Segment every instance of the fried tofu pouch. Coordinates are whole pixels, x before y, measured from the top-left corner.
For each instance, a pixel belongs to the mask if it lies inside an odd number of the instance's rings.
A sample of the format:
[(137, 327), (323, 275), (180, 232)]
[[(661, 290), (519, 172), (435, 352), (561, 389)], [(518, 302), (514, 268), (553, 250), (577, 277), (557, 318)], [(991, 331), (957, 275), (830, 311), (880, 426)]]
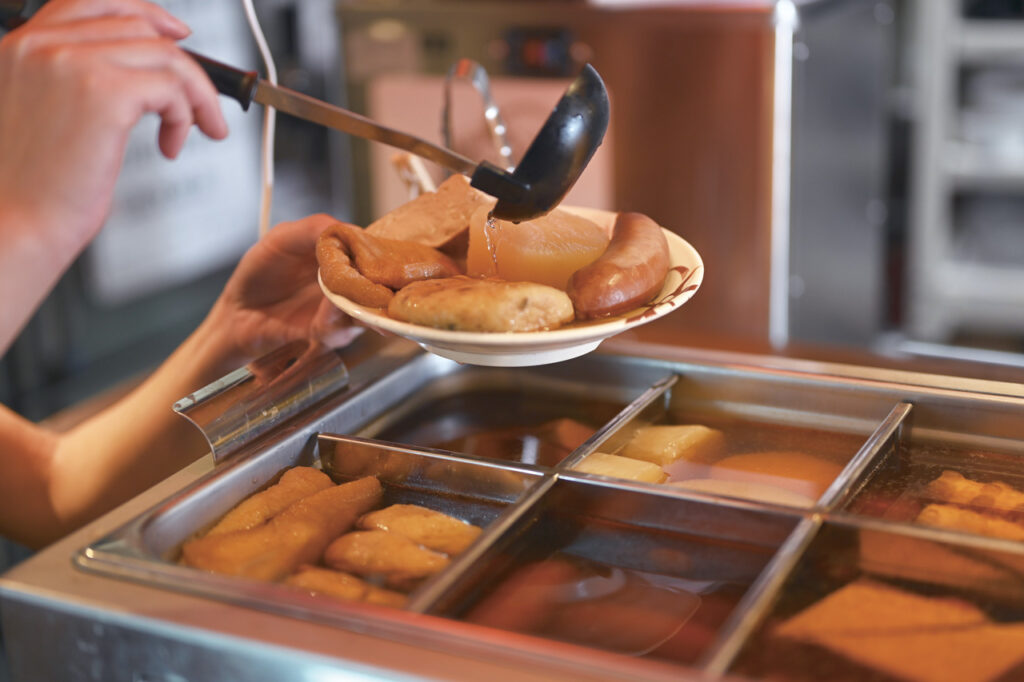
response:
[(323, 563), (336, 570), (373, 578), (383, 578), (388, 585), (399, 589), (411, 587), (418, 581), (439, 572), (449, 564), (449, 557), (426, 548), (401, 535), (382, 530), (367, 530), (347, 533), (330, 543), (323, 555)]
[(323, 472), (312, 467), (297, 466), (287, 470), (277, 483), (247, 498), (230, 511), (212, 528), (207, 532), (208, 536), (234, 531), (250, 529), (262, 524), (294, 503), (303, 498), (334, 485), (329, 476)]
[(443, 513), (416, 505), (404, 504), (394, 504), (384, 509), (373, 511), (360, 518), (356, 527), (365, 530), (377, 529), (399, 534), (429, 549), (452, 556), (460, 554), (482, 533), (480, 528)]
[(368, 603), (402, 608), (408, 599), (404, 594), (375, 586), (350, 574), (314, 566), (304, 565), (297, 572), (285, 578), (284, 583), (310, 593), (326, 595), (348, 601), (363, 601)]
[(350, 528), (358, 517), (379, 504), (382, 492), (379, 481), (374, 477), (366, 477), (347, 483), (330, 487), (299, 500), (265, 523), (254, 528), (207, 536), (187, 542), (182, 549), (182, 557), (186, 565), (218, 573), (271, 581), (279, 580), (292, 573), (300, 565), (316, 562), (330, 542)]

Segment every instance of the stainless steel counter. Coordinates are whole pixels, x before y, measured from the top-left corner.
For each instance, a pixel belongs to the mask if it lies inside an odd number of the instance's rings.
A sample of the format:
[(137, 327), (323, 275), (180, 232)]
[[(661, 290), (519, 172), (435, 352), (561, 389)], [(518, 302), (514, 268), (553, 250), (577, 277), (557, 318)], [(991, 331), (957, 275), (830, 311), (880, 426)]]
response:
[[(216, 465), (211, 454), (107, 515), (31, 557), (0, 578), (0, 612), (14, 680), (172, 682), (207, 680), (451, 679), (455, 680), (628, 679), (698, 679), (727, 675), (751, 635), (765, 619), (792, 568), (823, 527), (878, 528), (924, 541), (949, 542), (1019, 554), (1018, 544), (873, 519), (849, 512), (848, 502), (898, 449), (893, 444), (908, 437), (907, 415), (916, 410), (912, 433), (962, 437), (1024, 452), (1024, 433), (1015, 423), (1024, 412), (1024, 386), (833, 364), (624, 342), (610, 343), (579, 366), (567, 362), (540, 372), (548, 379), (628, 385), (628, 409), (582, 448), (592, 450), (634, 421), (647, 387), (661, 376), (684, 377), (687, 388), (667, 388), (669, 402), (700, 400), (777, 413), (806, 426), (831, 415), (832, 426), (856, 434), (864, 443), (829, 489), (810, 510), (788, 509), (576, 474), (557, 468), (535, 467), (537, 476), (567, 489), (604, 490), (654, 502), (647, 507), (687, 510), (659, 523), (684, 524), (700, 510), (722, 509), (780, 519), (792, 534), (777, 541), (777, 552), (694, 666), (649, 661), (471, 625), (433, 608), (457, 597), (458, 576), (434, 586), (422, 609), (396, 610), (359, 604), (326, 606), (302, 595), (282, 601), (274, 588), (221, 580), (181, 567), (150, 536), (196, 531), (173, 521), (199, 512), (215, 518), (230, 502), (212, 503), (210, 491), (232, 491), (228, 497), (259, 488), (281, 464), (309, 456), (310, 439), (323, 432), (374, 437), (373, 422), (405, 402), (418, 381), (471, 370), (427, 355), (405, 342), (390, 340), (373, 356), (352, 360), (349, 390), (284, 425), (280, 434)], [(490, 549), (486, 541), (474, 556), (485, 567)], [(608, 364), (607, 377), (593, 371)]]

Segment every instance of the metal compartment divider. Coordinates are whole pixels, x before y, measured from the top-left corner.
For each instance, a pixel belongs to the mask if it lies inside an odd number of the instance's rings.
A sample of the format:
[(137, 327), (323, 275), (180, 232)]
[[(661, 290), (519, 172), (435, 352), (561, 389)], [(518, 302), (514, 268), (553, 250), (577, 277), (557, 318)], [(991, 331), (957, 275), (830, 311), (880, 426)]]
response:
[(897, 404), (864, 445), (820, 498), (819, 505), (826, 510), (831, 510), (855, 493), (855, 486), (861, 485), (870, 473), (869, 469), (879, 464), (879, 459), (887, 448), (894, 448), (913, 406), (909, 403), (902, 402)]
[(530, 491), (491, 525), (471, 548), (455, 559), (446, 571), (430, 584), (425, 586), (409, 605), (409, 609), (424, 613), (437, 612), (442, 606), (444, 600), (458, 582), (464, 579), (473, 569), (482, 556), (491, 550), (495, 545), (516, 532), (517, 527), (530, 522), (529, 516), (539, 501), (553, 487), (557, 480), (557, 474), (549, 474), (537, 483)]
[(769, 611), (783, 585), (822, 525), (821, 515), (813, 514), (802, 519), (762, 573), (737, 605), (714, 642), (698, 664), (699, 669), (715, 676), (725, 674), (752, 632), (759, 626)]
[[(821, 513), (812, 513), (799, 524), (762, 575), (744, 597), (724, 627), (716, 643), (702, 662), (702, 669), (716, 675), (724, 674), (732, 664), (743, 645), (767, 615), (785, 581), (812, 541), (823, 523)], [(862, 480), (867, 469), (874, 464), (883, 448), (892, 445), (912, 408), (909, 403), (898, 403), (818, 501), (817, 507), (824, 511), (831, 510), (841, 501), (848, 490)]]
[(666, 411), (669, 392), (678, 380), (678, 375), (674, 374), (659, 381), (628, 405), (617, 415), (596, 432), (575, 451), (571, 453), (555, 467), (559, 470), (571, 470), (590, 454), (606, 444), (611, 444), (609, 451), (617, 449), (619, 442), (626, 434), (624, 427), (628, 424), (653, 413), (659, 416)]

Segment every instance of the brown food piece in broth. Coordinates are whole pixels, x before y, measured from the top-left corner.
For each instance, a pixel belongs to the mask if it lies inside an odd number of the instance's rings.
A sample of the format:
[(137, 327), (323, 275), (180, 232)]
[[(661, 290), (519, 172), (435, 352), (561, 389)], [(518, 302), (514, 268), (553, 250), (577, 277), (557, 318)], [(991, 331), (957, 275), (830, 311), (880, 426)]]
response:
[(777, 626), (772, 633), (784, 639), (815, 644), (858, 664), (907, 680), (918, 682), (981, 682), (996, 679), (1024, 660), (1024, 624), (995, 624), (977, 607), (960, 599), (921, 596), (864, 577), (839, 589)]
[(496, 587), (494, 591), (473, 607), (466, 616), (467, 621), (485, 626), (526, 633), (537, 633), (546, 626), (556, 605), (556, 596), (563, 588), (581, 577), (581, 572), (570, 562), (559, 559), (550, 559), (523, 566), (511, 574)]
[(595, 432), (596, 428), (570, 418), (557, 418), (535, 426), (518, 426), (502, 427), (472, 432), (453, 440), (428, 445), (466, 454), (472, 454), (498, 459), (550, 466), (554, 466), (579, 447)]
[(1019, 541), (1024, 541), (1024, 526), (1011, 521), (954, 505), (938, 504), (927, 504), (916, 517), (917, 522), (925, 525), (959, 531)]
[(944, 502), (991, 509), (1003, 512), (1024, 512), (1024, 493), (1001, 481), (983, 482), (970, 479), (953, 470), (944, 470), (940, 476), (928, 483), (925, 491), (929, 497)]
[(766, 451), (737, 454), (729, 456), (715, 462), (710, 469), (710, 478), (767, 484), (790, 491), (814, 500), (818, 499), (839, 475), (843, 467), (828, 460), (801, 452), (781, 451)]
[(365, 577), (381, 577), (390, 585), (400, 588), (410, 587), (420, 580), (436, 573), (445, 568), (449, 562), (448, 557), (423, 547), (403, 536), (383, 530), (352, 531), (332, 541), (324, 552), (323, 562), (332, 568)]
[(382, 530), (402, 536), (429, 549), (451, 556), (459, 555), (474, 542), (481, 532), (480, 528), (440, 512), (417, 505), (403, 504), (395, 504), (386, 508), (367, 513), (357, 521), (357, 527), (364, 530)]
[(285, 471), (278, 482), (264, 490), (256, 493), (244, 500), (229, 512), (207, 532), (207, 536), (228, 532), (252, 528), (262, 524), (295, 502), (309, 495), (335, 485), (326, 473), (312, 467), (296, 466)]
[(374, 477), (364, 478), (325, 489), (297, 501), (264, 524), (255, 528), (202, 537), (185, 543), (182, 548), (182, 557), (187, 565), (218, 573), (272, 581), (280, 580), (303, 564), (316, 562), (330, 542), (350, 527), (358, 517), (379, 504), (382, 492), (379, 481)]
[(347, 573), (320, 567), (307, 565), (299, 568), (297, 572), (285, 578), (284, 583), (314, 594), (321, 594), (349, 601), (358, 601), (401, 608), (407, 601), (407, 597), (398, 592), (378, 587)]

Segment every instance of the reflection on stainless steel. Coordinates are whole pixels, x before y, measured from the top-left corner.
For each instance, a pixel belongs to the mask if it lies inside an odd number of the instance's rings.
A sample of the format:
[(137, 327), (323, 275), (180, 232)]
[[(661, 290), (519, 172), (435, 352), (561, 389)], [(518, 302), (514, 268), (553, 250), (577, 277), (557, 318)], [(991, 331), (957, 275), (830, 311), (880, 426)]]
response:
[(215, 460), (220, 461), (307, 408), (335, 394), (348, 384), (348, 371), (336, 352), (304, 341), (298, 341), (272, 352), (237, 371), (177, 402), (173, 408), (197, 427), (206, 438)]
[(324, 470), (336, 480), (349, 480), (368, 475), (375, 475), (384, 483), (447, 495), (456, 491), (460, 494), (499, 500), (505, 503), (511, 503), (528, 489), (541, 474), (528, 468), (472, 460), (445, 452), (397, 447), (387, 443), (347, 436), (321, 435), (318, 444), (321, 464)]
[[(170, 673), (185, 679), (223, 679), (242, 669), (252, 679), (308, 678), (311, 670), (335, 672), (367, 666), (378, 676), (423, 674), (423, 660), (437, 676), (476, 679), (507, 677), (538, 679), (684, 679), (699, 673), (788, 674), (788, 661), (769, 657), (778, 642), (769, 636), (772, 626), (830, 594), (852, 576), (902, 580), (905, 588), (986, 599), (1011, 621), (1024, 620), (1021, 543), (913, 523), (913, 515), (892, 519), (866, 503), (874, 490), (917, 489), (928, 482), (903, 476), (908, 465), (957, 470), (972, 481), (996, 481), (999, 467), (1017, 467), (1024, 450), (1024, 395), (1000, 393), (999, 383), (969, 382), (959, 389), (946, 378), (877, 371), (868, 378), (842, 366), (761, 363), (753, 358), (717, 362), (674, 348), (669, 359), (602, 353), (538, 369), (501, 369), (463, 366), (413, 350), (405, 342), (380, 340), (381, 349), (351, 367), (350, 386), (239, 449), (228, 462), (191, 471), (34, 557), (0, 579), (5, 634), (11, 632), (16, 679), (66, 679), (68, 670), (94, 664), (104, 671), (133, 656), (116, 681)], [(484, 528), (466, 551), (412, 592), (405, 610), (323, 599), (283, 586), (202, 573), (176, 563), (178, 546), (290, 466), (319, 464), (339, 482), (373, 473), (384, 487), (382, 505), (418, 503)], [(638, 423), (681, 414), (717, 414), (794, 433), (840, 433), (861, 443), (845, 456), (848, 465), (816, 507), (799, 509), (569, 471), (564, 465), (599, 446), (617, 442)], [(442, 398), (493, 388), (562, 395), (567, 405), (603, 395), (623, 404), (561, 466), (544, 467), (378, 439), (382, 432)], [(540, 593), (527, 617), (498, 630), (463, 620), (505, 583), (537, 566), (567, 571), (570, 578)], [(551, 600), (573, 608), (549, 622)], [(617, 597), (641, 594), (636, 611)], [(48, 655), (55, 643), (68, 653), (64, 661)], [(638, 622), (635, 630), (602, 626)], [(260, 671), (244, 665), (254, 659), (265, 662)], [(937, 442), (948, 446), (940, 453), (925, 447)]]
[[(659, 660), (686, 662), (694, 660), (702, 648), (689, 641), (692, 627), (713, 631), (728, 614), (730, 604), (754, 581), (792, 530), (800, 517), (781, 513), (766, 514), (749, 509), (656, 495), (562, 476), (531, 508), (528, 523), (521, 522), (495, 542), (431, 608), (430, 612), (530, 632), (578, 643), (583, 642), (607, 650), (649, 655)], [(605, 599), (584, 600), (574, 616), (568, 616), (569, 606), (549, 590), (534, 604), (540, 584), (523, 584), (520, 595), (501, 595), (503, 581), (516, 580), (515, 575), (552, 560), (567, 563), (569, 575), (584, 578), (623, 569), (631, 575), (633, 588), (628, 605)], [(584, 626), (577, 618), (611, 619), (620, 632), (615, 636), (598, 626)], [(705, 604), (683, 608), (682, 594), (700, 595)], [(574, 579), (567, 583), (548, 586), (561, 595)], [(549, 609), (566, 617), (543, 616)], [(502, 601), (498, 607), (488, 595)]]

